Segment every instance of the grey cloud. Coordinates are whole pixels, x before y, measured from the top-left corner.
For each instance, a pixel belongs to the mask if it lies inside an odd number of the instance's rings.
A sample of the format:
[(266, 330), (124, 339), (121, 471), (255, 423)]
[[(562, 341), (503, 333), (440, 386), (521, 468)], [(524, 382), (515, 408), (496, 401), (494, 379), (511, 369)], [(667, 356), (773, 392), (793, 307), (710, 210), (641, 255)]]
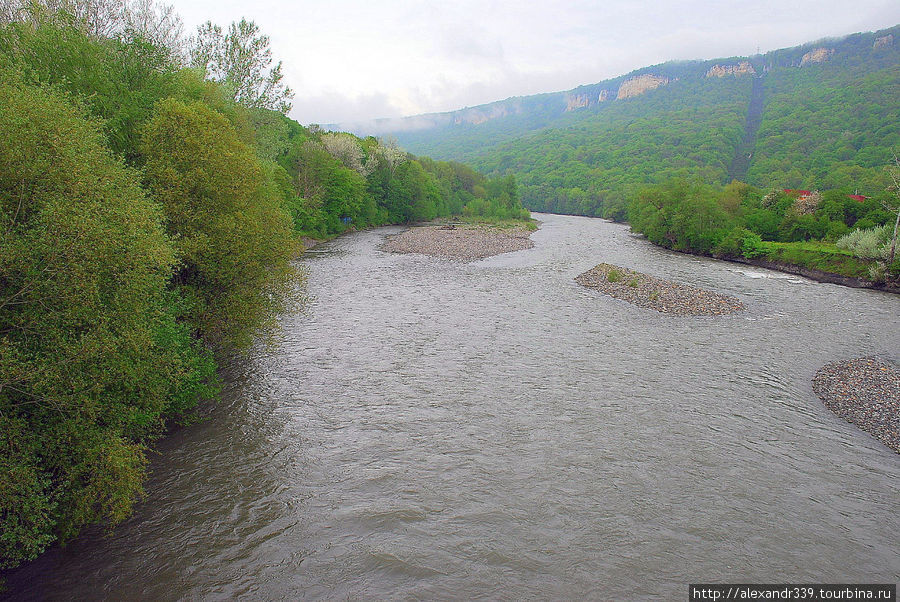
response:
[(470, 24), (461, 24), (442, 28), (438, 49), (440, 54), (451, 59), (469, 60), (473, 59), (481, 61), (487, 60), (493, 62), (502, 61), (504, 57), (504, 49), (499, 40), (492, 38), (488, 31), (483, 28), (474, 26)]
[(392, 117), (397, 117), (402, 114), (402, 110), (391, 102), (386, 94), (379, 92), (353, 97), (347, 97), (338, 92), (330, 92), (314, 96), (303, 96), (299, 94), (295, 97), (290, 116), (303, 124), (317, 123), (321, 124), (336, 123), (347, 123), (369, 121), (373, 116)]

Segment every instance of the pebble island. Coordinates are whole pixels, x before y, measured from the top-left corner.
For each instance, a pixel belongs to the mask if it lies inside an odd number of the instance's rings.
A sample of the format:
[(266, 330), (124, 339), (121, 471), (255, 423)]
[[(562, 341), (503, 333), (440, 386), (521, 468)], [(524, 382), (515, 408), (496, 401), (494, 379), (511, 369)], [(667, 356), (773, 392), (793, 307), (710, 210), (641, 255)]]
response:
[(722, 315), (734, 313), (745, 309), (743, 303), (736, 298), (687, 285), (662, 279), (611, 264), (602, 263), (574, 278), (576, 282), (586, 287), (598, 290), (602, 293), (627, 302), (663, 313), (685, 316), (714, 315)]
[(439, 226), (435, 225), (413, 227), (399, 234), (388, 237), (380, 249), (395, 253), (417, 253), (441, 258), (470, 261), (505, 253), (532, 248), (535, 244), (530, 239), (530, 231), (523, 227), (503, 228), (480, 224)]
[(857, 426), (882, 442), (896, 452), (900, 453), (900, 368), (873, 356), (828, 364), (819, 370), (813, 379), (813, 389), (827, 407), (840, 417)]

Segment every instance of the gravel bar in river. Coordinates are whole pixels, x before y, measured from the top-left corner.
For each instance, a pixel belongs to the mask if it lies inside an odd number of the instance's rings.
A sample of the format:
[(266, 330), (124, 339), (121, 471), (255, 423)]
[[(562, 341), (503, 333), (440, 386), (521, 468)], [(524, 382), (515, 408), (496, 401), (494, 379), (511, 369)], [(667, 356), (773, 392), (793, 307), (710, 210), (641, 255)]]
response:
[(736, 298), (687, 285), (661, 279), (625, 268), (602, 263), (574, 278), (576, 282), (586, 287), (596, 289), (605, 294), (659, 312), (684, 316), (703, 315), (720, 315), (733, 313), (745, 309), (743, 303)]
[(873, 356), (828, 364), (819, 370), (813, 380), (813, 389), (828, 409), (881, 441), (900, 454), (900, 369)]
[(417, 253), (443, 258), (470, 261), (504, 253), (532, 248), (535, 244), (530, 239), (530, 232), (524, 228), (502, 228), (480, 224), (478, 225), (446, 226), (425, 226), (413, 227), (397, 235), (389, 236), (381, 248), (385, 251), (397, 253)]

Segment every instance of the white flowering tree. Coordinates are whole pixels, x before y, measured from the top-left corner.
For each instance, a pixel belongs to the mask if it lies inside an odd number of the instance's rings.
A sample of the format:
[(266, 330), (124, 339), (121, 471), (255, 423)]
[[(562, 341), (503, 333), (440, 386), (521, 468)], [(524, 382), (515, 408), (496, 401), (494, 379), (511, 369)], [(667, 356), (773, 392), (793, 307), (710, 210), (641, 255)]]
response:
[(393, 137), (387, 137), (385, 138), (379, 138), (375, 152), (384, 160), (388, 167), (392, 176), (397, 167), (408, 160), (408, 155), (399, 145), (398, 141)]
[(321, 142), (329, 153), (334, 157), (339, 160), (347, 167), (366, 177), (373, 171), (375, 164), (372, 157), (366, 160), (363, 150), (357, 139), (350, 134), (344, 133), (328, 133), (321, 136)]

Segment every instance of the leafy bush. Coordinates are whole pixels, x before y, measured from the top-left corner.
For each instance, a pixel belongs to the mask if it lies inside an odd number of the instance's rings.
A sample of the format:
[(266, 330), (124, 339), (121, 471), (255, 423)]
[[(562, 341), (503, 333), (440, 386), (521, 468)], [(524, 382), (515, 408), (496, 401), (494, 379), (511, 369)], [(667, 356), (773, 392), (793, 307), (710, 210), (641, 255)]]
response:
[(629, 220), (634, 230), (644, 233), (651, 242), (674, 249), (705, 253), (711, 252), (727, 234), (733, 220), (720, 202), (721, 191), (699, 183), (676, 179), (658, 185), (639, 188), (629, 206)]
[(886, 226), (863, 229), (858, 229), (838, 239), (835, 244), (840, 248), (848, 250), (856, 257), (869, 260), (879, 259), (883, 260), (889, 258), (889, 241), (893, 230), (886, 224)]
[(260, 327), (271, 324), (278, 312), (291, 302), (298, 276), (290, 262), (299, 250), (299, 244), (293, 235), (291, 219), (275, 195), (253, 150), (240, 141), (228, 120), (202, 103), (189, 103), (168, 99), (160, 103), (145, 129), (142, 149), (146, 159), (144, 174), (153, 195), (163, 207), (165, 228), (175, 243), (180, 262), (173, 281), (190, 304), (187, 317), (209, 342), (247, 348)]
[(792, 242), (814, 240), (821, 240), (826, 234), (829, 228), (829, 221), (823, 216), (819, 218), (812, 214), (802, 214), (798, 213), (792, 208), (786, 212), (779, 227), (779, 240), (787, 242)]
[(743, 239), (746, 235), (754, 234), (742, 227), (735, 227), (719, 242), (713, 250), (714, 257), (733, 257), (741, 255)]
[(607, 280), (612, 283), (621, 282), (623, 279), (623, 273), (617, 270), (613, 269), (608, 272), (607, 276)]
[(887, 266), (887, 271), (892, 275), (896, 277), (900, 275), (900, 257), (897, 257), (891, 265)]
[(750, 259), (758, 257), (764, 254), (761, 237), (756, 233), (741, 227), (736, 227), (731, 230), (728, 233), (714, 249), (713, 254), (719, 257), (744, 257)]
[(843, 221), (831, 221), (828, 225), (828, 229), (824, 239), (829, 241), (834, 242), (850, 232), (850, 227), (846, 225)]
[(764, 256), (767, 252), (766, 247), (760, 236), (754, 233), (751, 233), (744, 237), (741, 243), (741, 254), (746, 258), (751, 259)]
[(20, 71), (28, 83), (54, 85), (83, 101), (88, 112), (103, 120), (102, 127), (112, 150), (131, 163), (138, 161), (139, 128), (152, 112), (154, 103), (172, 93), (174, 66), (170, 64), (168, 52), (140, 40), (133, 40), (127, 43), (118, 39), (96, 38), (86, 35), (73, 19), (39, 19), (33, 23), (13, 23), (0, 30), (0, 64), (6, 61)]

